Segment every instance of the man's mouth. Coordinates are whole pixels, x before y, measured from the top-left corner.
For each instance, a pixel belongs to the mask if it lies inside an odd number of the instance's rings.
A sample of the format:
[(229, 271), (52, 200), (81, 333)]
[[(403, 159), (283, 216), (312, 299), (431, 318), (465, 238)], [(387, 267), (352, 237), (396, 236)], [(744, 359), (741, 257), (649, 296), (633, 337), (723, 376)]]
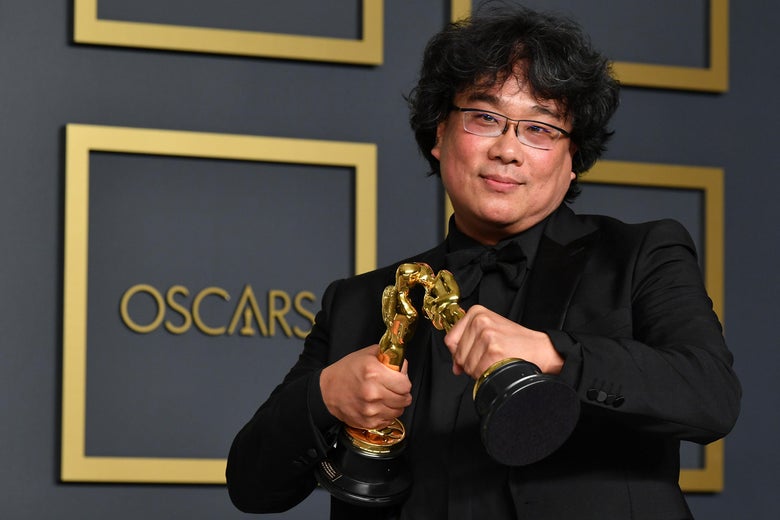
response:
[(495, 189), (507, 189), (515, 187), (523, 183), (512, 177), (497, 175), (481, 175), (480, 177), (484, 180), (487, 185)]

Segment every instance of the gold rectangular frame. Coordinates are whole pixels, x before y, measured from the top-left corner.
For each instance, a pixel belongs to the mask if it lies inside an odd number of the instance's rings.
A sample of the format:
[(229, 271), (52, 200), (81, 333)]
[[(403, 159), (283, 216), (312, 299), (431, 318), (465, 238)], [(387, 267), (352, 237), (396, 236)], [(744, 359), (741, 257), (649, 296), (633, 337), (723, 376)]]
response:
[[(683, 189), (702, 191), (704, 198), (704, 269), (705, 283), (716, 313), (724, 322), (724, 171), (720, 168), (656, 164), (603, 160), (596, 163), (593, 169), (583, 175), (579, 181), (586, 183)], [(679, 482), (683, 492), (722, 492), (724, 483), (724, 443), (721, 439), (704, 447), (704, 467), (700, 469), (682, 469)], [(445, 224), (452, 214), (452, 204), (445, 194)]]
[(202, 459), (87, 456), (85, 449), (86, 421), (87, 309), (89, 201), (89, 155), (92, 151), (234, 160), (348, 167), (355, 169), (355, 250), (354, 254), (356, 275), (376, 268), (377, 202), (377, 146), (370, 143), (356, 143), (148, 129), (69, 124), (66, 129), (65, 235), (63, 306), (63, 376), (61, 462), (61, 477), (62, 481), (206, 484), (224, 484), (225, 459)]
[(380, 65), (383, 60), (383, 0), (362, 0), (362, 39), (333, 38), (250, 31), (110, 20), (98, 19), (98, 0), (74, 0), (74, 41), (81, 43), (221, 54), (371, 65)]
[[(611, 161), (598, 161), (592, 170), (582, 176), (581, 182), (631, 186), (639, 186), (702, 191), (703, 195), (704, 249), (703, 253), (705, 283), (715, 311), (724, 322), (724, 171), (720, 168)], [(719, 440), (704, 447), (704, 467), (700, 469), (681, 469), (679, 482), (682, 489), (687, 492), (722, 492), (724, 482), (724, 441)]]
[[(709, 36), (709, 66), (702, 68), (617, 61), (613, 63), (615, 74), (623, 85), (667, 89), (672, 89), (717, 92), (724, 92), (728, 90), (729, 78), (729, 0), (710, 0), (708, 28)], [(455, 21), (471, 14), (472, 0), (451, 0), (451, 20)]]

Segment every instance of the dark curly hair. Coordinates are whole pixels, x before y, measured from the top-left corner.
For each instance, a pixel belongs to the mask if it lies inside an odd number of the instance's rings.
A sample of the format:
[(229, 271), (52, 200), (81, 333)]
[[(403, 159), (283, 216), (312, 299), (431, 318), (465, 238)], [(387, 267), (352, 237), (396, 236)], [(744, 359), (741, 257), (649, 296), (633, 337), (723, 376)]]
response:
[(577, 174), (566, 195), (566, 201), (572, 201), (580, 192), (578, 181), (580, 174), (590, 169), (606, 148), (606, 143), (612, 134), (607, 125), (619, 103), (619, 82), (613, 77), (608, 59), (595, 50), (578, 24), (564, 17), (538, 12), (522, 7), (493, 6), (479, 10), (472, 18), (450, 24), (430, 40), (425, 50), (419, 80), (407, 98), (410, 108), (410, 121), (420, 150), (431, 166), (431, 174), (440, 175), (439, 161), (430, 153), (435, 144), (437, 125), (449, 115), (455, 95), (476, 88), (481, 89), (499, 85), (514, 75), (520, 65), (533, 94), (538, 98), (557, 102), (572, 123), (571, 140), (576, 147), (572, 170)]

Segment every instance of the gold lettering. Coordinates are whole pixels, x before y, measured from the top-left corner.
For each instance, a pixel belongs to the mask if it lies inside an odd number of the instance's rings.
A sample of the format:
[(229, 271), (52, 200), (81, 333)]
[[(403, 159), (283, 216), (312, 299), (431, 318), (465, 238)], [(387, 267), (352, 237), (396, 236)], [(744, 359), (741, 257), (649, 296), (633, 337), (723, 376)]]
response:
[[(120, 314), (125, 325), (133, 331), (137, 333), (143, 334), (151, 332), (157, 328), (164, 319), (165, 307), (162, 296), (153, 286), (146, 284), (138, 284), (128, 289), (123, 295), (120, 301)], [(146, 292), (155, 300), (157, 307), (157, 313), (153, 321), (147, 325), (140, 325), (134, 322), (129, 316), (128, 307), (130, 299), (139, 292)]]
[(252, 336), (256, 334), (256, 332), (252, 324), (253, 311), (249, 308), (245, 308), (243, 314), (244, 324), (239, 333), (243, 336)]
[[(250, 285), (246, 285), (234, 312), (228, 327), (228, 334), (233, 335), (239, 321), (244, 317), (244, 325), (240, 331), (240, 335), (253, 335), (254, 331), (249, 320), (254, 316), (260, 330), (260, 333), (264, 336), (268, 336), (268, 330), (258, 305), (256, 298)], [(250, 314), (245, 311), (252, 311)]]
[[(309, 322), (312, 326), (314, 322), (314, 313), (303, 306), (302, 302), (304, 299), (313, 302), (315, 301), (315, 295), (308, 291), (302, 291), (297, 294), (294, 301), (295, 311), (303, 317), (308, 319)], [(299, 338), (304, 339), (311, 331), (310, 327), (309, 330), (303, 330), (296, 326), (294, 328), (295, 335)]]
[(173, 334), (184, 334), (189, 330), (192, 324), (192, 316), (187, 308), (175, 300), (175, 296), (179, 294), (183, 295), (185, 298), (189, 296), (189, 291), (186, 287), (179, 285), (175, 285), (170, 287), (166, 294), (166, 301), (170, 309), (182, 316), (182, 324), (177, 326), (169, 320), (166, 320), (165, 325), (166, 330)]
[[(286, 336), (291, 338), (292, 334), (292, 331), (284, 316), (289, 312), (291, 305), (290, 297), (286, 292), (279, 290), (270, 290), (268, 294), (268, 313), (269, 331), (272, 337), (275, 333), (275, 322), (278, 321)], [(279, 309), (277, 308), (275, 303), (277, 299), (281, 299), (283, 306)]]
[[(274, 336), (279, 328), (288, 338), (294, 336), (303, 340), (310, 332), (315, 320), (315, 313), (305, 302), (316, 302), (316, 297), (311, 291), (300, 291), (292, 299), (289, 293), (277, 289), (269, 290), (267, 294), (268, 314), (264, 317), (251, 285), (245, 284), (228, 326), (211, 326), (204, 321), (202, 308), (204, 300), (210, 296), (217, 296), (226, 302), (231, 300), (230, 294), (224, 289), (219, 287), (206, 287), (196, 294), (191, 306), (187, 304), (191, 291), (184, 285), (174, 285), (169, 287), (164, 297), (159, 290), (149, 284), (137, 284), (126, 290), (120, 300), (120, 313), (123, 323), (131, 330), (140, 334), (145, 334), (155, 331), (162, 323), (169, 333), (179, 335), (187, 333), (194, 325), (202, 333), (213, 336), (238, 334), (242, 336), (253, 336), (259, 334), (265, 337)], [(140, 293), (146, 293), (154, 302), (156, 309), (153, 320), (147, 324), (139, 324), (131, 318), (129, 309), (132, 298)], [(291, 326), (289, 316), (291, 309), (299, 316), (311, 324), (307, 330), (297, 325)], [(171, 313), (166, 320), (166, 312), (169, 308)]]
[(205, 334), (215, 336), (224, 334), (226, 329), (225, 327), (210, 327), (205, 324), (200, 315), (200, 306), (205, 297), (214, 294), (226, 301), (230, 301), (230, 296), (224, 289), (217, 287), (208, 287), (205, 288), (197, 294), (193, 302), (192, 309), (192, 314), (196, 327)]

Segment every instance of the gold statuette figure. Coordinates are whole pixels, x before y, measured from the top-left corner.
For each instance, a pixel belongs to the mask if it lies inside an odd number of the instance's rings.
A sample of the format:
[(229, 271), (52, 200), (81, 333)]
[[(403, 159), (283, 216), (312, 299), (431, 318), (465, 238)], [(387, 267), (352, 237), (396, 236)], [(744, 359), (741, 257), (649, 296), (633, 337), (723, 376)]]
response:
[[(426, 263), (404, 263), (399, 266), (396, 272), (395, 285), (385, 287), (382, 298), (382, 313), (384, 322), (387, 328), (379, 342), (379, 360), (392, 370), (400, 370), (404, 361), (406, 344), (412, 337), (416, 328), (418, 313), (410, 301), (410, 290), (417, 285), (424, 287), (423, 311), (437, 329), (448, 331), (464, 315), (464, 311), (458, 304), (460, 294), (458, 286), (450, 272), (442, 269), (436, 276)], [(405, 428), (399, 420), (395, 419), (391, 425), (382, 429), (363, 429), (346, 426), (347, 432), (356, 446), (372, 453), (385, 453), (405, 438)]]

